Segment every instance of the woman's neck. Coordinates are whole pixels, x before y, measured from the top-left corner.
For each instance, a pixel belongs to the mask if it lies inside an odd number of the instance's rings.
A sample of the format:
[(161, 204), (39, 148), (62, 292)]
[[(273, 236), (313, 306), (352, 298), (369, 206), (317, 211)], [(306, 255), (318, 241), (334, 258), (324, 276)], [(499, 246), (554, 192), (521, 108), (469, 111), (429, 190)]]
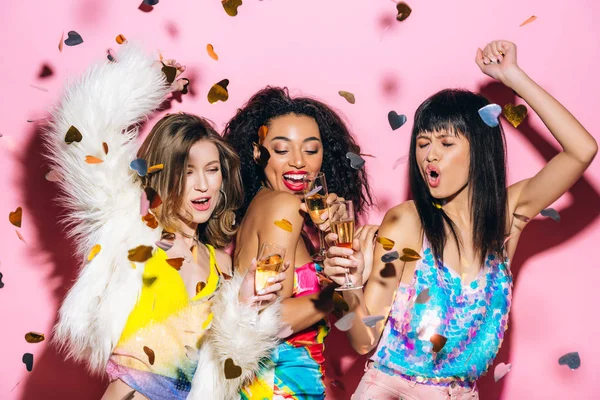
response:
[(178, 233), (180, 233), (181, 238), (185, 243), (189, 245), (188, 247), (193, 246), (197, 240), (197, 232), (198, 224), (194, 223), (187, 223), (180, 221), (178, 228)]
[(444, 211), (453, 221), (456, 224), (463, 227), (470, 227), (472, 220), (472, 214), (470, 194), (467, 184), (461, 190), (454, 195), (444, 201), (442, 207)]

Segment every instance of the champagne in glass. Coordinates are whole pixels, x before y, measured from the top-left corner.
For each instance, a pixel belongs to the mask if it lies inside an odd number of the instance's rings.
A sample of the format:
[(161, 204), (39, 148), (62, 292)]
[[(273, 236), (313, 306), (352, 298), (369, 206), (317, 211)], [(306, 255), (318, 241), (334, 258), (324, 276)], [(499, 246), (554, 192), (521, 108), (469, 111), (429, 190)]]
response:
[[(329, 206), (329, 216), (332, 232), (337, 235), (336, 246), (343, 247), (351, 249), (354, 236), (355, 223), (355, 219), (352, 200), (338, 200)], [(340, 291), (361, 289), (364, 286), (355, 286), (350, 279), (348, 271), (346, 268), (345, 276), (345, 280), (344, 284), (335, 290)]]
[(257, 293), (266, 288), (269, 284), (266, 280), (277, 275), (282, 267), (285, 255), (285, 248), (272, 243), (263, 243), (260, 248), (255, 277), (255, 289)]
[[(304, 179), (304, 187), (305, 203), (310, 217), (314, 224), (319, 225), (325, 222), (321, 217), (321, 214), (327, 210), (327, 201), (328, 193), (326, 181), (324, 173), (319, 172), (307, 174)], [(316, 262), (322, 262), (325, 258), (325, 248), (323, 235), (321, 230), (318, 228), (320, 245), (318, 251), (310, 257)]]

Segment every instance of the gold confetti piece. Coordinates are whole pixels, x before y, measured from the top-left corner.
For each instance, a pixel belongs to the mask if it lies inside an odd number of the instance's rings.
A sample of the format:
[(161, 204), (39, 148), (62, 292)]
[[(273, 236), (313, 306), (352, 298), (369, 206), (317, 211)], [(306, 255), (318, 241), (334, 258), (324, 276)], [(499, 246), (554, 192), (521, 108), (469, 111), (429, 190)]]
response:
[(333, 309), (337, 311), (349, 312), (349, 306), (347, 302), (345, 300), (342, 295), (337, 292), (334, 292), (332, 299)]
[(122, 34), (118, 34), (120, 35), (116, 36), (116, 41), (119, 45), (123, 44), (126, 40), (126, 39)]
[(133, 249), (128, 250), (128, 260), (136, 262), (144, 262), (148, 260), (148, 259), (152, 257), (152, 247), (150, 246), (141, 245)]
[(131, 265), (132, 269), (137, 269), (137, 267), (135, 263), (134, 262), (130, 262), (130, 267)]
[(108, 154), (109, 150), (108, 144), (105, 142), (102, 143), (103, 149), (103, 150), (106, 156)]
[(259, 140), (259, 144), (262, 144), (265, 140), (268, 133), (268, 128), (266, 125), (262, 125), (259, 129), (258, 132)]
[(339, 91), (338, 94), (342, 97), (346, 99), (350, 104), (355, 104), (355, 97), (353, 93), (345, 91)]
[(397, 14), (396, 18), (398, 21), (402, 21), (406, 20), (409, 16), (411, 14), (412, 10), (406, 3), (402, 2), (401, 2), (396, 5), (396, 6), (398, 14)]
[(407, 262), (414, 261), (421, 259), (421, 257), (418, 252), (412, 249), (408, 248), (403, 248), (403, 254), (400, 258), (400, 260)]
[(28, 332), (25, 336), (25, 340), (29, 343), (37, 343), (41, 342), (45, 340), (44, 334), (33, 332)]
[(196, 295), (197, 295), (206, 287), (206, 283), (202, 281), (199, 281), (196, 286)]
[(393, 264), (391, 263), (386, 263), (384, 267), (380, 272), (380, 276), (383, 278), (388, 278), (397, 276), (396, 275), (396, 270)]
[(94, 156), (88, 155), (86, 155), (85, 162), (89, 164), (99, 164), (104, 162), (105, 161)]
[(22, 207), (18, 207), (14, 212), (10, 212), (9, 215), (9, 220), (11, 224), (19, 228), (21, 227), (22, 223)]
[(206, 320), (204, 321), (202, 325), (202, 329), (208, 329), (213, 319), (214, 315), (211, 311)]
[(158, 194), (154, 189), (150, 187), (147, 187), (144, 189), (148, 200), (150, 204), (149, 207), (150, 209), (154, 209), (158, 207), (162, 204), (162, 200)]
[(153, 215), (149, 213), (142, 217), (142, 219), (146, 225), (152, 229), (156, 229), (157, 228), (159, 224), (154, 215)]
[(432, 202), (432, 205), (437, 208), (440, 209), (442, 209), (442, 204), (436, 202)]
[(430, 341), (433, 345), (433, 352), (437, 353), (441, 351), (445, 345), (447, 341), (447, 338), (439, 334), (433, 334), (430, 339)]
[(242, 373), (242, 368), (236, 365), (232, 359), (231, 358), (227, 358), (224, 364), (224, 369), (225, 377), (228, 379), (234, 379), (239, 377)]
[(82, 135), (80, 131), (75, 127), (71, 126), (68, 130), (65, 136), (65, 141), (68, 145), (74, 142), (80, 142), (82, 139)]
[(50, 182), (58, 182), (62, 180), (62, 176), (57, 171), (53, 170), (51, 170), (45, 175), (45, 179)]
[(88, 261), (92, 261), (101, 250), (101, 245), (99, 244), (97, 244), (93, 246), (87, 258)]
[(155, 355), (154, 351), (150, 348), (146, 346), (144, 346), (143, 349), (144, 353), (148, 356), (148, 360), (150, 365), (153, 365), (155, 361)]
[(172, 66), (164, 65), (162, 69), (161, 69), (164, 74), (165, 74), (167, 82), (169, 83), (173, 83), (175, 79), (177, 74), (177, 70), (176, 68)]
[(395, 243), (393, 240), (380, 236), (378, 236), (376, 240), (377, 242), (381, 244), (386, 251), (390, 251), (394, 247)]
[(228, 97), (228, 92), (227, 87), (229, 83), (229, 79), (224, 79), (219, 82), (213, 85), (209, 91), (207, 97), (210, 104), (212, 104), (218, 101), (223, 101), (223, 102), (227, 101)]
[(281, 219), (283, 220), (278, 220), (274, 222), (275, 225), (280, 228), (288, 232), (292, 232), (292, 226), (291, 222), (285, 219)]
[(195, 263), (198, 264), (198, 246), (196, 245), (195, 244), (192, 248), (192, 257)]
[(520, 125), (525, 118), (527, 114), (527, 110), (526, 106), (522, 105), (515, 106), (511, 104), (506, 104), (503, 108), (503, 114), (508, 121), (516, 128)]
[(212, 44), (207, 44), (206, 48), (207, 50), (208, 55), (215, 60), (219, 61), (218, 60), (219, 58), (218, 56), (214, 50), (214, 48)]
[(164, 169), (164, 164), (157, 164), (148, 168), (147, 173), (148, 174), (149, 174), (160, 171)]
[(229, 16), (235, 16), (239, 13), (238, 12), (237, 8), (243, 4), (242, 0), (222, 0), (222, 4), (224, 9)]
[(18, 230), (15, 230), (17, 236), (23, 243), (27, 244), (27, 242), (25, 241), (23, 237)]
[(167, 230), (163, 230), (163, 231), (161, 234), (161, 240), (173, 241), (177, 238), (176, 237), (175, 233), (166, 231)]
[(520, 27), (522, 27), (536, 20), (538, 18), (534, 15), (530, 17), (521, 24)]
[(58, 46), (59, 52), (62, 52), (64, 43), (63, 41), (64, 39), (64, 32), (62, 32), (60, 41)]
[(169, 265), (178, 271), (181, 269), (181, 265), (182, 266), (185, 259), (181, 257), (177, 257), (179, 258), (175, 258), (167, 259), (166, 261)]

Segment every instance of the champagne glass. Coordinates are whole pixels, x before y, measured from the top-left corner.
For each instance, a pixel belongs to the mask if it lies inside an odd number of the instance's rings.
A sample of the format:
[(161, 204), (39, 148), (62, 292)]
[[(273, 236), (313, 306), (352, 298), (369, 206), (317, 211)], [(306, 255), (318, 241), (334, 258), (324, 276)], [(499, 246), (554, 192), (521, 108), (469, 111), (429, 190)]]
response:
[(304, 190), (305, 202), (307, 209), (312, 221), (317, 227), (319, 236), (319, 248), (315, 254), (311, 255), (311, 258), (316, 262), (323, 262), (325, 258), (325, 247), (323, 233), (317, 226), (325, 222), (321, 217), (321, 214), (327, 210), (327, 201), (328, 193), (325, 176), (326, 175), (322, 172), (307, 174), (304, 179)]
[[(336, 241), (336, 246), (352, 249), (352, 244), (354, 236), (355, 224), (355, 219), (353, 206), (353, 202), (350, 200), (337, 200), (329, 206), (329, 219), (331, 226), (331, 230), (339, 237)], [(358, 290), (364, 286), (355, 286), (350, 279), (347, 267), (345, 270), (345, 281), (343, 285), (335, 289), (337, 291)]]
[(261, 245), (257, 262), (257, 267), (255, 277), (255, 289), (257, 293), (264, 289), (268, 286), (268, 279), (277, 275), (282, 267), (285, 256), (286, 249), (278, 245), (267, 242), (261, 244)]

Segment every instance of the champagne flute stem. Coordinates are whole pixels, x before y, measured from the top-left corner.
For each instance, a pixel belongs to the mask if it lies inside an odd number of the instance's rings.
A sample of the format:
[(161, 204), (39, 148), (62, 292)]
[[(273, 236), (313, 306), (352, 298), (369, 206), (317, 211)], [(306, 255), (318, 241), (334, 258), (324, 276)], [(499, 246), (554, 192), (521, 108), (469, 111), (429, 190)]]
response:
[(321, 229), (318, 228), (319, 234), (319, 239), (320, 245), (318, 253), (322, 256), (324, 257), (325, 255), (325, 248), (324, 235)]

